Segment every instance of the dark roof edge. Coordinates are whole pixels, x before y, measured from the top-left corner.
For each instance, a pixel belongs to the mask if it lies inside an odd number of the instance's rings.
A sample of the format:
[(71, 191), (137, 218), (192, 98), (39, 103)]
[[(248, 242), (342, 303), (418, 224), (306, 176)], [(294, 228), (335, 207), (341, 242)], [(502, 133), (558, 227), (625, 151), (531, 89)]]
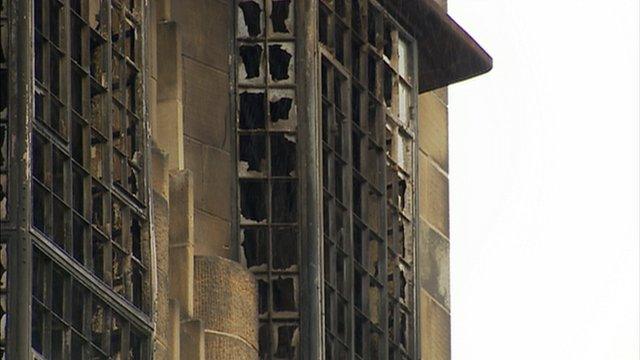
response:
[(491, 70), (493, 66), (493, 59), (459, 24), (448, 15), (444, 9), (433, 0), (419, 0), (412, 2), (405, 2), (402, 11), (408, 18), (415, 17), (412, 21), (420, 33), (417, 37), (418, 46), (419, 74), (419, 91), (423, 92), (433, 90), (483, 74)]

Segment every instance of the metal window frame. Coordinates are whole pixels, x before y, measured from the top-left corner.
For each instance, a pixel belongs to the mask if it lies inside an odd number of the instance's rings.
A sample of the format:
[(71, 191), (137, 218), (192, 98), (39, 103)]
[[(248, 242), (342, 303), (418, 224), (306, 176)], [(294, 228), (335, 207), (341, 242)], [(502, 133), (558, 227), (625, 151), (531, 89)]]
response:
[[(31, 294), (32, 252), (37, 249), (63, 270), (66, 274), (80, 283), (107, 305), (137, 328), (145, 339), (143, 359), (151, 358), (154, 306), (152, 295), (155, 290), (153, 279), (153, 263), (155, 259), (149, 200), (151, 196), (149, 185), (149, 156), (148, 105), (146, 99), (147, 69), (146, 39), (147, 35), (149, 6), (147, 0), (138, 0), (140, 20), (137, 25), (140, 32), (139, 48), (139, 59), (140, 103), (139, 107), (140, 147), (145, 162), (139, 183), (139, 192), (143, 198), (142, 203), (128, 201), (127, 196), (118, 195), (110, 181), (106, 191), (137, 210), (149, 228), (144, 251), (148, 260), (146, 273), (142, 284), (148, 305), (148, 313), (144, 312), (117, 294), (108, 286), (100, 281), (87, 269), (73, 260), (72, 256), (56, 246), (41, 233), (31, 228), (31, 164), (30, 157), (31, 137), (35, 127), (43, 128), (34, 124), (34, 51), (33, 1), (9, 2), (10, 26), (18, 31), (11, 31), (10, 48), (17, 50), (10, 52), (10, 64), (15, 66), (15, 71), (10, 71), (10, 123), (14, 137), (10, 148), (11, 154), (19, 154), (11, 164), (10, 188), (12, 197), (10, 214), (16, 222), (15, 235), (5, 229), (3, 222), (2, 236), (8, 235), (8, 252), (12, 254), (9, 258), (8, 274), (9, 298), (8, 310), (14, 320), (8, 323), (7, 357), (12, 358), (25, 358), (32, 356), (31, 343)], [(109, 162), (107, 177), (111, 172), (112, 149), (107, 149), (102, 162)], [(69, 25), (59, 36), (68, 38)], [(70, 172), (67, 177), (65, 186), (71, 187)], [(68, 227), (72, 227), (73, 217), (70, 210)], [(111, 113), (108, 113), (106, 122), (111, 126)], [(107, 100), (111, 102), (111, 92), (109, 88)], [(112, 6), (103, 1), (101, 7)], [(91, 132), (91, 126), (87, 125), (86, 132)], [(68, 124), (72, 123), (71, 118), (65, 118)], [(71, 56), (67, 47), (66, 56)], [(110, 85), (111, 69), (108, 73)], [(111, 54), (110, 43), (107, 53)], [(66, 24), (70, 23), (67, 15)], [(108, 144), (112, 143), (109, 135)]]
[[(266, 317), (260, 316), (260, 324), (268, 324), (272, 340), (277, 338), (276, 325), (297, 325), (299, 343), (296, 347), (297, 356), (310, 356), (318, 350), (308, 345), (308, 338), (305, 334), (309, 325), (306, 308), (310, 302), (304, 289), (308, 285), (306, 273), (309, 258), (305, 254), (308, 248), (306, 220), (308, 208), (303, 200), (309, 185), (306, 173), (309, 167), (307, 160), (305, 127), (309, 124), (304, 120), (307, 113), (303, 85), (305, 81), (301, 67), (308, 65), (302, 59), (305, 54), (305, 35), (302, 24), (309, 20), (304, 15), (309, 2), (292, 0), (289, 5), (294, 8), (289, 18), (294, 22), (288, 35), (275, 35), (269, 32), (268, 6), (275, 0), (256, 0), (261, 6), (261, 35), (238, 38), (239, 19), (242, 13), (238, 7), (242, 0), (234, 0), (230, 9), (233, 25), (230, 50), (233, 59), (230, 63), (231, 84), (230, 99), (232, 154), (234, 175), (236, 180), (232, 186), (233, 193), (232, 198), (236, 205), (232, 209), (232, 234), (235, 241), (233, 248), (237, 259), (241, 261), (243, 257), (242, 229), (256, 226), (266, 229), (268, 242), (267, 269), (250, 269), (260, 280), (264, 280), (268, 287)], [(276, 177), (296, 182), (296, 216), (295, 223), (281, 224), (294, 227), (297, 231), (297, 267), (293, 270), (278, 270), (274, 272), (272, 250), (273, 239), (272, 230), (279, 225), (272, 221), (272, 186), (274, 177), (271, 173), (271, 136), (284, 132), (296, 137), (296, 160), (294, 176)], [(260, 178), (239, 173), (240, 154), (240, 136), (245, 136), (255, 131), (240, 128), (239, 124), (240, 102), (239, 97), (241, 90), (261, 90), (265, 96), (265, 128), (256, 131), (265, 137), (266, 155), (266, 174)], [(241, 223), (241, 181), (252, 180), (266, 184), (266, 223), (253, 225)], [(269, 124), (269, 96), (270, 90), (284, 90), (293, 91), (293, 110), (297, 111), (295, 130), (273, 129)], [(278, 84), (269, 79), (270, 74), (268, 70), (269, 54), (269, 44), (293, 44), (294, 50), (292, 60), (294, 81), (290, 83)], [(238, 64), (243, 63), (239, 54), (240, 44), (260, 44), (263, 49), (263, 60), (267, 65), (259, 65), (264, 81), (242, 84), (239, 78)], [(273, 281), (282, 275), (293, 278), (298, 290), (292, 295), (296, 298), (297, 310), (295, 314), (282, 312), (278, 316), (273, 308)], [(271, 341), (271, 354), (276, 351)]]
[[(383, 18), (382, 22), (390, 21), (392, 25), (401, 35), (405, 39), (410, 39), (411, 63), (413, 66), (410, 70), (413, 74), (413, 81), (410, 99), (413, 105), (409, 115), (411, 119), (413, 129), (411, 150), (412, 152), (411, 177), (413, 181), (412, 191), (410, 195), (412, 198), (412, 225), (411, 223), (412, 240), (413, 262), (411, 270), (411, 278), (406, 280), (412, 282), (413, 284), (409, 295), (411, 299), (411, 320), (410, 331), (411, 331), (409, 343), (411, 348), (406, 350), (413, 356), (419, 358), (419, 341), (418, 332), (419, 314), (417, 290), (418, 286), (417, 277), (418, 261), (418, 241), (417, 237), (418, 231), (417, 208), (416, 203), (417, 198), (419, 183), (417, 167), (417, 133), (418, 129), (417, 112), (417, 95), (418, 91), (417, 76), (417, 43), (415, 38), (406, 30), (402, 26), (385, 8), (374, 0), (368, 2), (368, 4), (373, 5)], [(351, 71), (351, 63), (343, 67), (338, 60), (336, 62), (334, 55), (323, 45), (319, 45), (320, 48), (318, 61), (321, 62), (328, 58), (332, 60), (332, 65), (343, 74), (347, 74), (349, 84), (351, 80), (350, 69)], [(382, 314), (387, 315), (387, 300), (386, 281), (384, 281), (381, 301), (383, 308)], [(351, 332), (353, 335), (355, 318), (354, 315), (353, 296), (350, 300), (350, 312), (349, 317)], [(384, 188), (383, 199), (384, 205), (381, 207), (385, 214), (383, 219), (384, 225), (384, 229), (388, 229), (387, 220), (387, 203)], [(350, 220), (347, 232), (353, 245), (353, 229), (354, 223)], [(350, 21), (350, 13), (351, 5), (349, 1), (344, 1), (346, 12), (345, 17)], [(387, 177), (387, 156), (383, 153), (383, 158), (385, 159), (384, 172), (385, 184), (387, 184), (386, 175)], [(354, 278), (353, 262), (351, 262), (351, 273), (346, 276), (350, 283)], [(387, 245), (384, 245), (384, 264), (382, 267), (386, 269), (387, 265)], [(349, 86), (347, 98), (349, 102), (348, 110), (351, 110), (351, 95)], [(388, 326), (386, 316), (384, 317), (383, 331), (387, 331)], [(329, 29), (327, 38), (331, 41), (335, 36)], [(348, 184), (347, 189), (349, 193), (354, 190), (351, 187), (351, 182), (347, 181)], [(349, 130), (347, 142), (351, 145), (351, 133)], [(387, 347), (385, 346), (381, 351), (387, 356)], [(350, 350), (354, 345), (354, 339), (351, 337)], [(323, 293), (322, 298), (324, 303), (326, 299), (323, 286)], [(386, 117), (384, 114), (383, 128), (387, 122)], [(378, 68), (377, 77), (382, 77), (382, 75)], [(353, 249), (349, 258), (354, 259)], [(350, 156), (350, 167), (353, 161), (353, 156)], [(356, 358), (352, 350), (350, 352), (352, 358)], [(349, 24), (345, 32), (350, 33)], [(351, 47), (347, 46), (345, 51), (350, 51)], [(333, 276), (334, 269), (331, 269), (331, 276)], [(346, 287), (353, 287), (352, 282)], [(347, 147), (349, 151), (353, 148), (350, 146)], [(353, 121), (348, 119), (347, 123), (351, 123)], [(322, 136), (318, 142), (322, 143)], [(379, 94), (382, 99), (384, 94)], [(327, 178), (332, 178), (331, 173)], [(324, 254), (320, 259), (325, 259)], [(320, 17), (320, 9), (317, 16)], [(366, 56), (364, 62), (366, 68)], [(352, 173), (352, 169), (346, 171)], [(319, 0), (318, 3), (323, 3), (323, 1)], [(329, 83), (330, 92), (332, 87)], [(384, 243), (388, 242), (385, 237)], [(347, 53), (347, 58), (351, 55)], [(362, 103), (360, 107), (365, 107)], [(383, 342), (387, 345), (387, 340)], [(326, 250), (323, 246), (323, 252)], [(324, 329), (324, 320), (322, 324)], [(383, 82), (384, 78), (379, 81)], [(366, 87), (364, 92), (367, 93)], [(351, 45), (351, 41), (347, 44)]]

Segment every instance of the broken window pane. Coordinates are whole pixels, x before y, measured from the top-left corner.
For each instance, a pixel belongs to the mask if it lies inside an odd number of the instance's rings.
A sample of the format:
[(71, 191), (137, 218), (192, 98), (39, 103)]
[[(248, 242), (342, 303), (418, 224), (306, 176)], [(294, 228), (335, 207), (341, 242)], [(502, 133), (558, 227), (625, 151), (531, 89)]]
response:
[(239, 115), (239, 125), (241, 129), (265, 129), (265, 96), (263, 92), (254, 93), (245, 91), (240, 94)]
[(259, 295), (258, 299), (259, 301), (258, 306), (259, 314), (261, 315), (266, 314), (269, 309), (269, 283), (263, 279), (260, 278), (257, 280), (258, 284), (258, 295)]
[(121, 359), (122, 355), (121, 353), (122, 349), (123, 327), (123, 322), (119, 317), (114, 315), (111, 319), (110, 350), (111, 355), (113, 359)]
[(297, 221), (297, 182), (293, 181), (274, 181), (272, 187), (272, 221), (278, 223), (293, 223)]
[(294, 135), (282, 133), (271, 133), (271, 176), (295, 176), (296, 162), (296, 139)]
[(144, 281), (145, 277), (145, 270), (136, 262), (132, 262), (131, 267), (131, 293), (130, 298), (133, 304), (137, 307), (142, 309), (146, 311), (145, 293), (146, 285)]
[(247, 80), (253, 79), (257, 79), (261, 78), (261, 72), (263, 65), (263, 49), (262, 45), (258, 44), (247, 44), (240, 46), (239, 51), (241, 61), (240, 66), (240, 74), (244, 74), (244, 79)]
[(66, 242), (68, 238), (69, 214), (67, 206), (61, 201), (54, 197), (53, 199), (52, 220), (52, 233), (51, 235), (53, 240), (60, 248), (65, 249), (66, 247)]
[(274, 355), (274, 359), (293, 359), (297, 357), (297, 349), (299, 342), (299, 336), (298, 329), (296, 325), (276, 325), (277, 331), (277, 344), (276, 351)]
[(290, 33), (292, 25), (292, 16), (293, 12), (291, 0), (270, 0), (271, 8), (271, 12), (270, 16), (271, 21), (271, 25), (273, 32), (278, 33)]
[(105, 308), (103, 304), (98, 300), (94, 299), (92, 306), (91, 317), (90, 321), (91, 337), (91, 342), (101, 349), (105, 344), (106, 320)]
[(297, 290), (294, 278), (290, 277), (280, 277), (272, 280), (273, 310), (277, 312), (290, 311), (297, 311)]
[(240, 183), (240, 213), (242, 218), (242, 222), (254, 222), (259, 223), (267, 221), (267, 184), (261, 181), (241, 180)]
[(293, 80), (293, 60), (292, 62), (293, 45), (289, 43), (284, 44), (279, 44), (269, 45), (269, 72), (272, 81), (276, 82), (286, 80)]
[(259, 343), (259, 353), (260, 359), (266, 359), (270, 356), (271, 352), (271, 340), (270, 325), (267, 323), (261, 323), (259, 329), (258, 341)]
[(50, 200), (48, 192), (38, 183), (34, 181), (32, 184), (32, 225), (45, 234), (49, 234), (50, 229), (49, 228), (50, 224), (48, 219), (50, 212), (49, 205), (50, 207)]
[(273, 229), (272, 238), (273, 270), (294, 270), (298, 263), (298, 257), (297, 250), (298, 252), (297, 237), (297, 229), (292, 227), (277, 227)]
[(96, 276), (104, 281), (104, 272), (106, 251), (107, 243), (105, 239), (98, 235), (94, 233), (92, 247), (92, 251), (93, 271)]
[(122, 296), (126, 295), (125, 283), (127, 268), (125, 253), (113, 245), (111, 270), (112, 286), (115, 292)]
[(262, 12), (261, 1), (247, 0), (240, 0), (238, 5), (241, 11), (238, 14), (238, 34), (240, 37), (247, 36), (255, 37), (262, 34)]
[(143, 340), (143, 336), (133, 329), (131, 329), (129, 339), (129, 359), (134, 360), (143, 360), (143, 348), (144, 344)]
[(266, 138), (265, 134), (248, 134), (239, 136), (239, 158), (238, 171), (241, 176), (264, 176), (267, 172), (267, 165), (266, 161), (267, 155), (266, 142)]
[(296, 108), (294, 100), (295, 95), (293, 91), (287, 90), (275, 90), (270, 91), (269, 106), (270, 128), (274, 130), (285, 130), (292, 131), (296, 129)]
[(146, 234), (146, 228), (143, 223), (142, 219), (135, 215), (131, 215), (130, 226), (129, 231), (129, 235), (131, 239), (131, 248), (132, 256), (139, 261), (144, 261), (143, 256), (143, 245), (145, 242), (148, 234)]
[(83, 265), (85, 257), (84, 252), (84, 247), (86, 235), (86, 227), (84, 223), (78, 216), (74, 215), (73, 226), (73, 258)]
[(258, 268), (262, 270), (267, 270), (268, 266), (268, 258), (269, 254), (268, 241), (268, 233), (267, 228), (261, 227), (256, 227), (246, 228), (241, 229), (241, 235), (244, 259), (245, 263), (248, 268)]

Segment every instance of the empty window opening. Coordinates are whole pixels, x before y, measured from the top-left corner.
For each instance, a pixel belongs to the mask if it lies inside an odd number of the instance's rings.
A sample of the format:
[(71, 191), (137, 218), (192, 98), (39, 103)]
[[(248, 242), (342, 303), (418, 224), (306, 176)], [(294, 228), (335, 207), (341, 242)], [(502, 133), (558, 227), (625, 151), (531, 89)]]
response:
[(272, 133), (271, 138), (271, 168), (272, 176), (295, 176), (296, 160), (296, 144), (294, 136), (283, 133)]
[(297, 232), (296, 228), (275, 228), (273, 231), (272, 241), (273, 263), (273, 268), (276, 270), (291, 270), (297, 266), (298, 259)]
[(269, 286), (268, 282), (262, 279), (258, 279), (258, 281), (259, 309), (258, 310), (260, 315), (265, 314), (268, 312), (268, 304), (269, 296), (268, 291), (269, 293)]
[(259, 346), (259, 354), (261, 359), (266, 359), (271, 353), (271, 339), (270, 324), (262, 323), (259, 328), (259, 340), (258, 338)]
[(272, 187), (272, 221), (278, 223), (293, 223), (297, 221), (297, 183), (294, 181), (274, 181)]
[(241, 129), (265, 129), (265, 94), (261, 92), (257, 93), (244, 92), (240, 94), (239, 125)]
[(284, 97), (274, 101), (270, 101), (269, 106), (270, 114), (270, 118), (273, 123), (277, 122), (280, 120), (290, 120), (290, 113), (292, 108), (293, 102), (293, 98)]
[(242, 245), (244, 252), (244, 259), (248, 268), (260, 268), (266, 271), (268, 264), (268, 257), (269, 253), (268, 240), (268, 232), (266, 228), (259, 227), (261, 228), (246, 228), (242, 229)]
[(320, 42), (328, 46), (329, 30), (329, 16), (323, 6), (320, 7), (318, 23), (319, 29), (318, 34)]
[(261, 223), (267, 220), (266, 185), (264, 182), (247, 180), (240, 180), (240, 213), (244, 221)]
[(249, 35), (253, 37), (257, 36), (261, 34), (261, 7), (256, 1), (248, 0), (240, 0), (239, 6), (242, 12), (243, 16), (244, 23), (247, 31)]
[(292, 54), (280, 44), (276, 44), (274, 45), (269, 45), (269, 69), (272, 80), (277, 81), (286, 80), (290, 78), (290, 65), (292, 58)]
[(298, 328), (294, 325), (281, 325), (277, 327), (277, 346), (276, 351), (274, 355), (276, 359), (292, 359), (296, 358), (297, 354), (296, 350), (298, 346), (299, 340)]
[(279, 33), (289, 33), (290, 31), (287, 25), (287, 20), (289, 19), (291, 0), (272, 0), (272, 10), (271, 16), (273, 31)]
[(288, 312), (297, 310), (296, 298), (297, 290), (295, 286), (294, 279), (290, 277), (285, 278), (281, 277), (272, 280), (273, 310), (277, 312)]
[(239, 172), (245, 174), (257, 173), (262, 175), (266, 174), (266, 161), (267, 157), (266, 138), (265, 134), (254, 134), (250, 135), (241, 135), (239, 138)]
[(263, 49), (261, 45), (255, 44), (257, 45), (244, 45), (240, 46), (239, 52), (245, 72), (245, 79), (259, 78), (260, 74), (261, 67), (262, 61), (262, 57)]

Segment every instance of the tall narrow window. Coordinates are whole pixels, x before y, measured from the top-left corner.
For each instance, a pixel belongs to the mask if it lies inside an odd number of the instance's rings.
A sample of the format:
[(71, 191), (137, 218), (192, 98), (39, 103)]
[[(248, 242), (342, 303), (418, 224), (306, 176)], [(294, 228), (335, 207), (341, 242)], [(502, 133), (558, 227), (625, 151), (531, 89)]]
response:
[(361, 0), (320, 1), (319, 6), (319, 37), (321, 53), (320, 90), (321, 99), (323, 219), (324, 317), (325, 355), (327, 359), (407, 359), (414, 358), (415, 303), (414, 298), (414, 149), (415, 120), (413, 115), (415, 92), (413, 39), (375, 1)]
[(236, 0), (237, 26), (236, 30), (237, 86), (236, 94), (238, 194), (238, 228), (241, 258), (248, 268), (257, 276), (259, 292), (259, 351), (261, 359), (290, 359), (298, 357), (299, 331), (299, 223), (298, 218), (299, 176), (297, 156), (298, 151), (295, 74), (294, 0)]
[(32, 349), (46, 359), (148, 358), (150, 342), (150, 243), (145, 151), (146, 147), (143, 92), (142, 52), (144, 1), (138, 0), (33, 0), (33, 15), (35, 66), (34, 117), (31, 139), (31, 185), (33, 249)]

